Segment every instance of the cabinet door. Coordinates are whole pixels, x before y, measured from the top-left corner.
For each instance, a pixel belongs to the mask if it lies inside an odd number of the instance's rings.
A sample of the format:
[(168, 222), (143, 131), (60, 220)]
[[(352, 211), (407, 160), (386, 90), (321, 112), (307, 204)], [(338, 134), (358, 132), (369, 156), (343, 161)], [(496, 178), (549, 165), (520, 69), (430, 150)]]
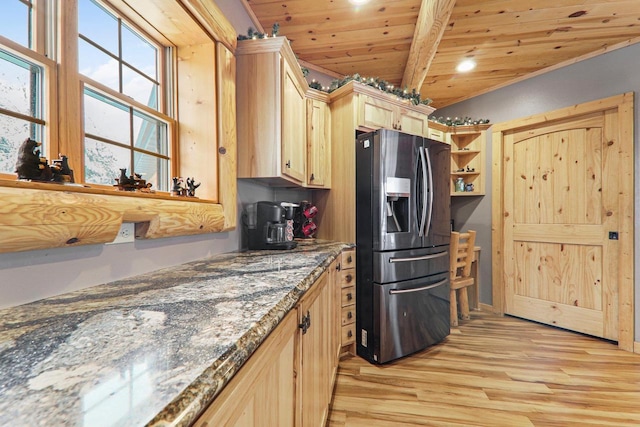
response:
[(364, 95), (360, 95), (359, 98), (358, 125), (374, 130), (380, 128), (393, 129), (397, 128), (396, 118), (397, 112), (397, 108), (388, 102)]
[(428, 124), (428, 115), (417, 112), (400, 107), (398, 120), (399, 124), (398, 129), (405, 133), (413, 134), (414, 135), (428, 137), (429, 133)]
[(297, 313), (291, 312), (262, 344), (194, 424), (197, 427), (230, 426), (242, 427), (253, 426), (267, 427), (274, 426), (294, 427), (295, 389), (295, 342), (297, 335)]
[(291, 67), (283, 60), (282, 61), (282, 127), (282, 169), (281, 173), (301, 182), (305, 182), (306, 144), (306, 107), (305, 94), (303, 89), (298, 83), (295, 76), (293, 75)]
[(300, 426), (318, 427), (323, 426), (327, 417), (332, 391), (334, 366), (336, 354), (334, 334), (336, 330), (334, 326), (337, 319), (335, 315), (335, 292), (330, 279), (331, 275), (327, 272), (316, 284), (316, 290), (300, 305), (300, 323), (303, 325), (305, 317), (309, 319), (309, 325), (306, 331), (300, 330), (301, 346), (301, 384), (299, 397), (301, 406), (299, 406)]
[(328, 105), (322, 101), (311, 99), (307, 99), (307, 135), (308, 139), (307, 182), (308, 186), (329, 188), (330, 156), (330, 149), (329, 145), (330, 141), (330, 111)]

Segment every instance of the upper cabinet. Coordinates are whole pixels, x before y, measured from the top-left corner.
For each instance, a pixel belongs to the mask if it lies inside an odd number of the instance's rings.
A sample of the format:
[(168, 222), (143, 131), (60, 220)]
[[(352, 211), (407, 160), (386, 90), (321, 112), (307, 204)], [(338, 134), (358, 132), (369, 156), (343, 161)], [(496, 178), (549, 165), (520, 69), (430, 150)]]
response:
[(238, 178), (260, 178), (273, 185), (304, 185), (306, 181), (306, 146), (307, 136), (305, 95), (309, 88), (287, 39), (283, 37), (239, 41), (236, 52), (237, 64), (237, 112), (238, 158)]
[(332, 99), (340, 96), (343, 92), (348, 93), (350, 89), (358, 92), (357, 113), (359, 126), (365, 128), (373, 130), (381, 128), (394, 129), (407, 133), (422, 136), (428, 136), (428, 115), (433, 109), (424, 105), (407, 104), (407, 102), (396, 97), (366, 85), (351, 83), (339, 89), (332, 94)]
[(451, 196), (479, 196), (485, 194), (485, 185), (486, 171), (483, 170), (485, 164), (486, 148), (486, 130), (491, 125), (487, 124), (480, 125), (460, 126), (450, 127), (446, 137), (451, 146)]
[(330, 109), (328, 103), (328, 96), (326, 93), (312, 89), (307, 92), (307, 106), (306, 110), (307, 116), (307, 179), (306, 183), (308, 187), (319, 188), (330, 188), (331, 184), (330, 177), (330, 149), (331, 135), (330, 122)]

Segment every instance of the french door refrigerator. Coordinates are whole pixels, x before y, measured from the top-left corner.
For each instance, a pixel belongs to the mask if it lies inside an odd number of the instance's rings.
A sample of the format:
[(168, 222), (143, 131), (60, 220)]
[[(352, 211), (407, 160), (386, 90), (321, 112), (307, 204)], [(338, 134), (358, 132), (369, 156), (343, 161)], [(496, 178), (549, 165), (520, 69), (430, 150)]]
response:
[(450, 333), (449, 308), (450, 175), (450, 146), (440, 142), (391, 130), (381, 129), (377, 131), (358, 135), (356, 142), (356, 336), (357, 354), (373, 363), (384, 363), (421, 350), (444, 339)]

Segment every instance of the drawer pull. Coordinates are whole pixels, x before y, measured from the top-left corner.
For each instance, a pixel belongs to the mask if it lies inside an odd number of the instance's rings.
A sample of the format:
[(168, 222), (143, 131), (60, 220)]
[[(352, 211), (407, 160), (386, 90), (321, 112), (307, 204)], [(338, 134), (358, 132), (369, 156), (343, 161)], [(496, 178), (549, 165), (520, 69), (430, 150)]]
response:
[(351, 255), (349, 255), (347, 259), (348, 264), (349, 263), (352, 263), (353, 260)]
[(345, 278), (346, 283), (350, 283), (353, 279), (352, 275), (350, 274), (348, 274)]
[(337, 271), (340, 271), (341, 270), (341, 266), (340, 263), (337, 263), (335, 268), (336, 268)]
[(347, 318), (350, 319), (352, 319), (353, 316), (351, 311), (350, 310), (347, 314)]
[(349, 293), (345, 296), (347, 296), (347, 300), (350, 301), (354, 298), (353, 297), (352, 293)]
[(352, 331), (353, 330), (349, 330), (347, 334), (347, 337), (350, 338), (351, 338), (353, 334)]

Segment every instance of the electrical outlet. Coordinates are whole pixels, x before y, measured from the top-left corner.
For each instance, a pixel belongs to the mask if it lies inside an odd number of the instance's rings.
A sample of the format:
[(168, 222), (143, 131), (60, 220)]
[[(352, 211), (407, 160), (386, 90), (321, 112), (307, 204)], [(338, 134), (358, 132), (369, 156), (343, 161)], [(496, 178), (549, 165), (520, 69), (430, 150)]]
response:
[(113, 244), (130, 243), (135, 241), (135, 224), (133, 223), (123, 222), (117, 235), (113, 242), (107, 244)]

